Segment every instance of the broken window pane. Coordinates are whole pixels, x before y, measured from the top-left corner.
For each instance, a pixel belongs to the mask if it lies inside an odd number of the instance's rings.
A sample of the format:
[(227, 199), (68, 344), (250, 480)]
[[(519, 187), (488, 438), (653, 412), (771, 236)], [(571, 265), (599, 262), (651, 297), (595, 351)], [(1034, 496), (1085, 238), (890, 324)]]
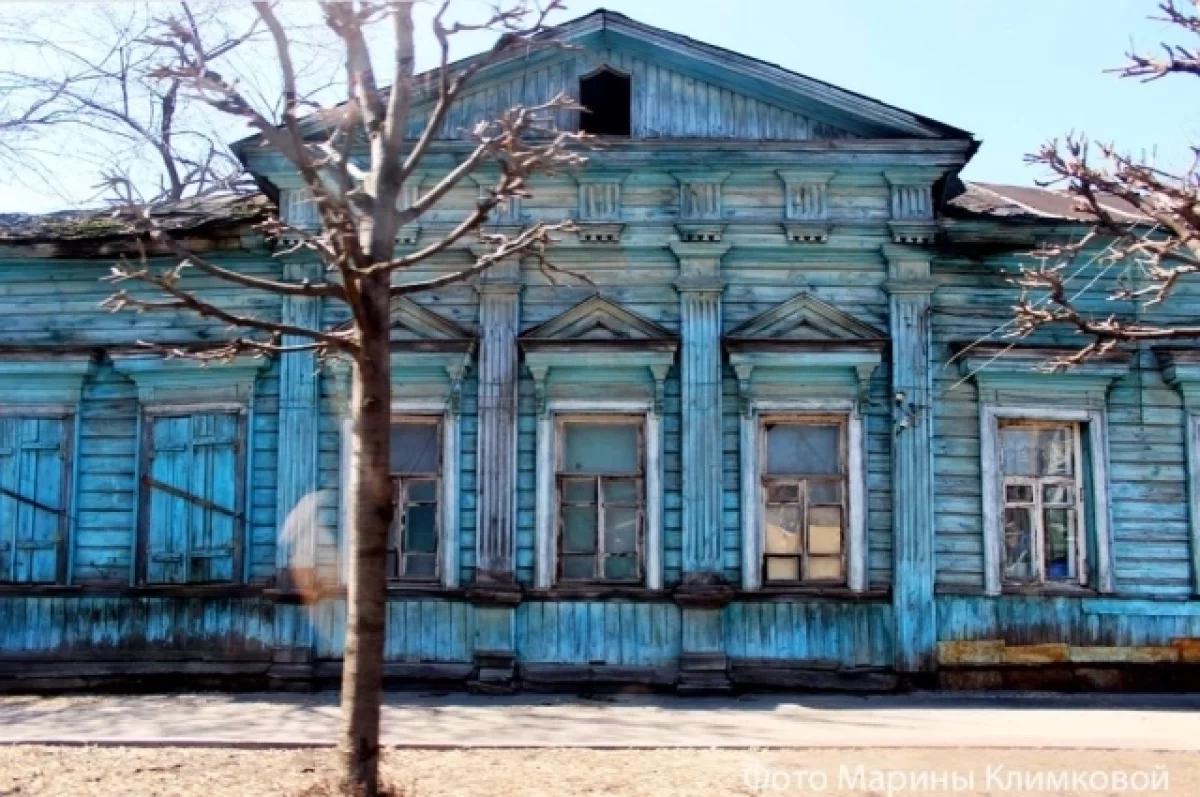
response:
[(605, 550), (610, 553), (636, 553), (639, 513), (636, 508), (606, 506), (604, 518), (605, 526)]
[(800, 506), (792, 504), (783, 505), (768, 505), (766, 509), (766, 552), (771, 553), (800, 553), (802, 549), (800, 534)]
[(1033, 508), (1013, 508), (1006, 508), (1004, 515), (1005, 574), (1008, 579), (1018, 581), (1028, 581), (1036, 578), (1037, 570), (1033, 558)]
[(1006, 500), (1010, 503), (1032, 503), (1034, 499), (1034, 495), (1033, 486), (1028, 484), (1011, 484), (1006, 486)]
[(835, 475), (841, 473), (840, 453), (841, 426), (833, 424), (772, 424), (767, 427), (767, 475), (813, 475), (828, 474)]

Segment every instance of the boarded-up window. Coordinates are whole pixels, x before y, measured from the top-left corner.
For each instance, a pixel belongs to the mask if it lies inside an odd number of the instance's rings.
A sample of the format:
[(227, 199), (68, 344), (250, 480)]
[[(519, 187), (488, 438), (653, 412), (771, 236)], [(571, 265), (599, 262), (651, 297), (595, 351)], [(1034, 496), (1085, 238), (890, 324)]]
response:
[(1000, 429), (1004, 542), (1004, 577), (1008, 583), (1031, 584), (1050, 582), (1086, 584), (1085, 547), (1082, 543), (1082, 493), (1079, 477), (1081, 466), (1079, 425), (1072, 423), (1038, 423), (1015, 421), (1004, 423)]
[(641, 580), (644, 517), (643, 428), (640, 418), (606, 417), (562, 421), (560, 426), (557, 477), (559, 505), (559, 578), (564, 581), (604, 581), (635, 582)]
[(389, 577), (416, 580), (435, 580), (438, 575), (440, 526), (439, 517), (441, 434), (441, 420), (432, 418), (406, 418), (394, 420), (391, 429), (391, 472), (396, 508), (388, 546), (387, 563)]
[(823, 416), (798, 419), (767, 420), (762, 428), (765, 440), (762, 492), (764, 519), (764, 546), (763, 569), (765, 583), (787, 582), (842, 583), (846, 578), (845, 564), (847, 516), (847, 450), (845, 417)]
[(144, 581), (159, 584), (231, 582), (239, 579), (243, 512), (242, 414), (233, 410), (176, 414), (158, 413), (147, 415), (143, 477), (142, 529)]
[(67, 464), (68, 419), (63, 417), (0, 416), (0, 581), (27, 583), (53, 583), (60, 580), (65, 569), (64, 553), (68, 528), (66, 506), (68, 473)]

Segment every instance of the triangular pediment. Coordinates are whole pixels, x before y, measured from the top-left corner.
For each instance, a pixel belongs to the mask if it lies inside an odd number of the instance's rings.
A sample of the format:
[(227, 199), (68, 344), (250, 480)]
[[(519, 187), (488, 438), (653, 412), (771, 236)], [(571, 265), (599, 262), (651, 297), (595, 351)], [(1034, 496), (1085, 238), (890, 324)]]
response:
[(670, 331), (640, 316), (601, 296), (593, 296), (550, 320), (523, 333), (522, 339), (529, 341), (657, 341), (675, 337)]
[(833, 306), (808, 294), (801, 294), (750, 319), (729, 332), (725, 337), (734, 340), (812, 341), (846, 342), (861, 341), (877, 341), (886, 339), (886, 334), (872, 326)]
[[(538, 38), (558, 41), (569, 46), (525, 49), (482, 70), (448, 114), (442, 134), (445, 138), (469, 138), (477, 121), (496, 118), (513, 104), (537, 105), (561, 92), (579, 100), (579, 79), (605, 67), (631, 78), (633, 94), (630, 136), (636, 139), (673, 138), (709, 138), (763, 140), (798, 140), (848, 138), (971, 138), (966, 132), (760, 60), (638, 22), (620, 13), (599, 10), (548, 29)], [(434, 92), (414, 106), (409, 135), (418, 135), (437, 99)], [(576, 129), (576, 111), (562, 111), (554, 121), (560, 129)], [(469, 66), (474, 59), (469, 58), (454, 66)]]
[[(474, 334), (450, 320), (405, 297), (396, 297), (391, 300), (390, 310), (391, 322), (391, 341), (458, 342), (474, 339)], [(349, 328), (350, 321), (338, 326), (338, 329)]]

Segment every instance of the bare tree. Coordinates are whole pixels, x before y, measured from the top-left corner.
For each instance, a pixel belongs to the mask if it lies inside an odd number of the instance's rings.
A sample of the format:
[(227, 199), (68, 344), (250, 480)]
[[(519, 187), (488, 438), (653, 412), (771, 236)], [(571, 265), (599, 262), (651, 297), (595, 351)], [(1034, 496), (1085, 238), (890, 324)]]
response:
[[(1087, 344), (1055, 364), (1068, 367), (1126, 342), (1200, 339), (1200, 326), (1146, 321), (1142, 312), (1095, 314), (1079, 306), (1086, 292), (1070, 290), (1070, 263), (1098, 249), (1100, 266), (1124, 268), (1131, 279), (1118, 281), (1105, 297), (1151, 312), (1170, 297), (1182, 278), (1200, 272), (1200, 147), (1192, 147), (1191, 165), (1181, 170), (1162, 169), (1146, 158), (1124, 153), (1114, 144), (1095, 144), (1086, 135), (1072, 134), (1061, 140), (1051, 140), (1026, 160), (1047, 168), (1055, 176), (1043, 185), (1063, 187), (1091, 222), (1090, 231), (1079, 240), (1045, 246), (1037, 254), (1039, 265), (1024, 269), (1015, 280), (1023, 292), (1016, 306), (1016, 335), (1023, 336), (1050, 325), (1070, 325), (1089, 339)], [(1129, 52), (1127, 64), (1114, 71), (1125, 77), (1152, 81), (1179, 74), (1200, 77), (1200, 53), (1195, 44), (1200, 38), (1200, 0), (1186, 9), (1175, 0), (1163, 0), (1160, 19), (1192, 41), (1188, 44), (1163, 43), (1160, 57)]]
[[(472, 128), (473, 147), (448, 173), (409, 204), (401, 202), (402, 191), (445, 126), (451, 108), (482, 69), (513, 54), (554, 44), (539, 34), (562, 0), (534, 4), (521, 0), (497, 4), (475, 23), (449, 21), (449, 0), (434, 6), (431, 29), (441, 64), (425, 77), (415, 75), (415, 0), (333, 0), (318, 3), (324, 27), (337, 43), (345, 75), (343, 103), (315, 112), (299, 84), (292, 28), (281, 13), (292, 8), (269, 2), (252, 3), (256, 18), (242, 34), (212, 29), (187, 6), (136, 41), (154, 56), (133, 64), (118, 60), (119, 80), (138, 73), (156, 92), (158, 128), (146, 131), (119, 112), (83, 104), (90, 112), (123, 122), (161, 155), (166, 178), (157, 194), (146, 194), (127, 170), (116, 164), (106, 180), (118, 217), (129, 220), (152, 252), (169, 254), (167, 261), (148, 255), (115, 266), (109, 278), (117, 288), (106, 304), (113, 310), (189, 311), (244, 331), (242, 335), (199, 351), (172, 351), (174, 355), (217, 360), (241, 354), (280, 355), (309, 350), (351, 361), (353, 437), (348, 491), (349, 521), (348, 614), (342, 689), (343, 718), (340, 742), (344, 791), (357, 795), (378, 795), (379, 726), (386, 602), (385, 550), (393, 509), (388, 471), (391, 392), (389, 373), (391, 299), (466, 280), (506, 258), (528, 258), (551, 270), (545, 256), (554, 231), (569, 229), (570, 222), (534, 224), (510, 235), (483, 231), (496, 208), (528, 193), (529, 177), (581, 165), (581, 134), (554, 129), (555, 114), (578, 107), (563, 93), (533, 105), (513, 107)], [(302, 282), (263, 277), (231, 269), (191, 249), (158, 222), (157, 203), (181, 196), (178, 189), (201, 195), (230, 186), (230, 175), (213, 181), (213, 162), (182, 157), (168, 135), (171, 103), (184, 96), (248, 126), (265, 146), (282, 155), (302, 180), (319, 216), (319, 231), (292, 228), (276, 213), (263, 226), (268, 234), (289, 240), (284, 252), (309, 251), (324, 264), (323, 279)], [(196, 273), (278, 296), (317, 297), (346, 305), (352, 323), (336, 330), (299, 327), (231, 310), (188, 289), (188, 276)], [(435, 207), (449, 192), (486, 164), (495, 181), (450, 231), (410, 252), (397, 251), (397, 233)], [(281, 89), (278, 119), (226, 72), (222, 63), (260, 28), (271, 44)], [(413, 269), (469, 237), (483, 245), (469, 266), (423, 280), (408, 277)], [(483, 30), (499, 34), (489, 52), (451, 64), (451, 40), (460, 33)], [(386, 66), (376, 64), (367, 33), (381, 29), (388, 34), (390, 53)], [(411, 128), (418, 103), (424, 122), (413, 136)], [(131, 289), (135, 284), (153, 286), (159, 297)]]

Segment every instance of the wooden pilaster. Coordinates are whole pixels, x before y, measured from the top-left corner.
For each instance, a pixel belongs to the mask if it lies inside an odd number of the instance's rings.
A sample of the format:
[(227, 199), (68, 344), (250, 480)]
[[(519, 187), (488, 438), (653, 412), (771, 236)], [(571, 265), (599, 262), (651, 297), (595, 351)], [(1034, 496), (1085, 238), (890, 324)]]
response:
[(676, 283), (681, 303), (682, 369), (682, 411), (683, 567), (685, 581), (718, 580), (722, 569), (722, 411), (721, 296), (724, 286), (720, 271), (721, 257), (730, 249), (727, 243), (674, 243), (671, 248), (680, 261), (680, 276)]
[[(294, 352), (280, 356), (279, 425), (276, 514), (278, 526), (276, 549), (276, 587), (286, 590), (310, 588), (316, 581), (319, 373), (316, 352)], [(281, 301), (281, 322), (314, 330), (321, 327), (322, 304), (319, 298), (283, 297)], [(285, 263), (284, 278), (293, 282), (321, 280), (322, 266), (318, 263)], [(306, 338), (283, 336), (282, 345), (297, 345), (309, 342)]]
[(480, 280), (477, 287), (480, 295), (480, 332), (478, 412), (477, 582), (514, 582), (516, 524), (517, 423), (518, 355), (516, 340), (520, 314), (520, 276), (518, 262), (505, 262), (492, 267)]
[(936, 630), (934, 591), (934, 493), (932, 467), (933, 423), (930, 362), (931, 358), (930, 299), (935, 286), (930, 277), (930, 253), (919, 249), (889, 246), (883, 249), (889, 265), (888, 292), (892, 359), (893, 407), (893, 587), (896, 669), (903, 672), (929, 671), (934, 665)]

